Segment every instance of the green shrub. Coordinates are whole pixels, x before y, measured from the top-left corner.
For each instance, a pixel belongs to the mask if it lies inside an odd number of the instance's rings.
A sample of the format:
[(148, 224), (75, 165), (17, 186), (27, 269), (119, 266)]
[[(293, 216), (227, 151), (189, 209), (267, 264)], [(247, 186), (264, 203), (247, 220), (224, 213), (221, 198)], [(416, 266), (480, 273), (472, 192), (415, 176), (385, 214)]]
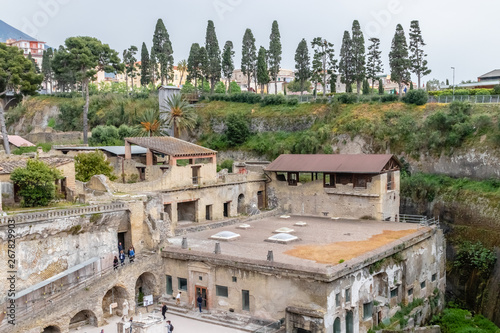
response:
[(262, 98), (261, 106), (274, 105), (281, 105), (286, 103), (287, 102), (284, 96), (282, 95), (267, 95)]
[(80, 153), (75, 156), (75, 178), (80, 181), (85, 182), (89, 181), (92, 176), (97, 175), (103, 175), (107, 176), (111, 180), (115, 180), (117, 177), (113, 173), (113, 168), (110, 164), (105, 158), (105, 155), (100, 151), (96, 150), (95, 152), (87, 153)]
[(224, 83), (225, 82), (220, 81), (215, 85), (214, 92), (216, 93), (220, 93), (225, 94), (226, 92), (226, 87)]
[(218, 172), (223, 169), (228, 169), (228, 172), (231, 173), (233, 172), (233, 166), (234, 160), (230, 159), (226, 159), (228, 160), (224, 160), (221, 164), (217, 166), (217, 172)]
[(104, 126), (100, 125), (92, 129), (92, 135), (89, 139), (89, 145), (100, 146), (98, 145), (105, 146), (121, 145), (123, 144), (120, 138), (118, 129), (114, 126)]
[(29, 159), (25, 168), (16, 168), (12, 173), (10, 178), (15, 185), (19, 186), (19, 194), (22, 198), (22, 206), (26, 207), (47, 206), (55, 197), (55, 193), (56, 189), (55, 185), (55, 181), (63, 178), (59, 171), (54, 168), (47, 165), (43, 162), (37, 159)]
[(381, 102), (385, 103), (388, 102), (394, 102), (399, 100), (399, 96), (395, 94), (386, 94), (381, 96)]
[(287, 105), (292, 106), (298, 105), (299, 103), (299, 102), (298, 98), (294, 97), (290, 98), (288, 98), (287, 101)]
[(421, 89), (417, 89), (419, 90), (411, 90), (407, 92), (403, 99), (404, 102), (408, 104), (423, 105), (427, 103), (429, 97), (426, 91)]
[(244, 143), (250, 135), (249, 120), (243, 115), (234, 113), (229, 115), (226, 119), (225, 123), (226, 127), (225, 133), (224, 133), (227, 139), (229, 146), (233, 147), (240, 144)]
[(453, 266), (458, 269), (465, 274), (470, 273), (472, 269), (477, 269), (483, 273), (489, 274), (493, 267), (496, 261), (496, 256), (494, 252), (484, 247), (482, 243), (480, 242), (473, 243), (469, 242), (464, 242), (459, 245), (459, 247)]
[(229, 87), (229, 92), (230, 94), (241, 93), (241, 89), (237, 82), (233, 81), (231, 81)]
[(356, 94), (348, 93), (343, 93), (341, 94), (337, 94), (336, 96), (336, 100), (339, 102), (343, 104), (353, 104), (357, 102), (357, 96)]
[(51, 150), (52, 146), (50, 143), (41, 143), (35, 146), (25, 147), (25, 146), (17, 148), (11, 152), (13, 153), (11, 154), (17, 155), (21, 155), (25, 153), (30, 153), (37, 152), (38, 148), (41, 147), (43, 151), (44, 152), (48, 152)]
[(439, 325), (443, 333), (498, 333), (499, 329), (496, 325), (481, 315), (474, 316), (467, 310), (455, 308), (446, 308), (439, 317), (434, 317), (431, 324)]

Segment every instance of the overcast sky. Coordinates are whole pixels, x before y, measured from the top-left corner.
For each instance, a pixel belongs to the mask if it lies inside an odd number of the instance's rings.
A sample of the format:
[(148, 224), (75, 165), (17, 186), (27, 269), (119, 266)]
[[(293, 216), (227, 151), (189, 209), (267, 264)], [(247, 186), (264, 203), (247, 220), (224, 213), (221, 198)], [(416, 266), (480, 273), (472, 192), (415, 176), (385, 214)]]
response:
[(377, 37), (381, 39), (385, 72), (389, 73), (388, 54), (397, 23), (403, 24), (407, 36), (411, 20), (419, 20), (426, 45), (425, 49), (432, 72), (424, 81), (434, 78), (452, 80), (452, 65), (456, 68), (456, 82), (463, 80), (474, 80), (479, 76), (500, 66), (500, 45), (497, 41), (500, 30), (498, 15), (500, 4), (498, 0), (455, 1), (447, 0), (335, 0), (252, 0), (186, 0), (182, 1), (162, 0), (119, 0), (0, 0), (0, 18), (9, 24), (55, 47), (63, 43), (66, 37), (92, 35), (120, 52), (131, 45), (141, 46), (143, 41), (150, 47), (157, 18), (162, 18), (170, 35), (174, 51), (175, 62), (188, 57), (190, 45), (195, 42), (204, 43), (207, 20), (214, 20), (220, 48), (228, 40), (232, 40), (236, 50), (235, 65), (240, 68), (241, 42), (246, 27), (252, 29), (258, 46), (268, 47), (272, 21), (277, 20), (280, 26), (283, 48), (282, 68), (294, 69), (294, 54), (298, 43), (304, 37), (309, 43), (315, 37), (321, 36), (334, 43), (336, 55), (338, 55), (344, 30), (351, 30), (352, 20), (359, 20), (366, 38)]

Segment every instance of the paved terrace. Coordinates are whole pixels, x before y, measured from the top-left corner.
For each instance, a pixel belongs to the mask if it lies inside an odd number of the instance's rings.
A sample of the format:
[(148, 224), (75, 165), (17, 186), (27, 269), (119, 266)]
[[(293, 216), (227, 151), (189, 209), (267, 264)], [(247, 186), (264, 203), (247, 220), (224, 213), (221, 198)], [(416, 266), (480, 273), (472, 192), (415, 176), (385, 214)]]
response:
[[(431, 236), (435, 232), (435, 227), (424, 227), (416, 224), (360, 220), (333, 220), (329, 218), (296, 216), (285, 219), (275, 216), (189, 233), (169, 239), (172, 245), (163, 250), (162, 257), (169, 258), (210, 261), (220, 264), (228, 264), (248, 268), (254, 266), (263, 271), (280, 269), (290, 274), (312, 274), (313, 278), (329, 281), (345, 274), (349, 271), (372, 263), (419, 242)], [(275, 229), (286, 227), (296, 230), (291, 234), (299, 237), (299, 240), (286, 244), (266, 242), (264, 240), (273, 235)], [(242, 236), (232, 241), (220, 241), (221, 254), (214, 254), (216, 240), (209, 238), (221, 231), (232, 231)], [(181, 249), (182, 237), (187, 237), (188, 249)], [(266, 260), (269, 249), (273, 251), (274, 261), (272, 262)], [(300, 221), (308, 223), (303, 227), (293, 225)], [(243, 223), (250, 225), (249, 229), (237, 228)], [(345, 261), (340, 264), (341, 258)]]

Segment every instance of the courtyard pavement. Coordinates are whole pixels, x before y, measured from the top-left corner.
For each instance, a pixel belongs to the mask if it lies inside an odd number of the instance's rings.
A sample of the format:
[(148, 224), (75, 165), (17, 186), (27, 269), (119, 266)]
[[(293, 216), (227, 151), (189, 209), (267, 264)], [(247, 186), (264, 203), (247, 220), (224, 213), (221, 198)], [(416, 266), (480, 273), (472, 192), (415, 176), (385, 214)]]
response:
[[(167, 320), (171, 320), (175, 333), (197, 333), (201, 332), (208, 333), (243, 333), (244, 331), (208, 323), (193, 319), (167, 313)], [(109, 324), (101, 327), (96, 327), (87, 325), (76, 329), (70, 330), (70, 333), (101, 333), (101, 330), (104, 330), (104, 333), (122, 333), (117, 331), (117, 322), (122, 318), (115, 316), (107, 319)], [(165, 321), (161, 321), (163, 322), (148, 329), (147, 333), (166, 333)]]

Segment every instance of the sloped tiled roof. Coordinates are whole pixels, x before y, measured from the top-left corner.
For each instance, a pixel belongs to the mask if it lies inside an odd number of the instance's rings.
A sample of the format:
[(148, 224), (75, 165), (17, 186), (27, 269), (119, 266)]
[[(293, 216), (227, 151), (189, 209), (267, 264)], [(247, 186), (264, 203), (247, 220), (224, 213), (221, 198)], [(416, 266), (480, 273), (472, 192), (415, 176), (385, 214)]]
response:
[(21, 147), (26, 146), (26, 147), (31, 146), (35, 146), (34, 144), (25, 139), (20, 136), (16, 135), (8, 135), (9, 143), (17, 147)]
[(143, 147), (148, 148), (156, 152), (165, 154), (173, 157), (177, 157), (199, 155), (211, 155), (216, 153), (216, 151), (179, 139), (171, 137), (137, 137), (135, 138), (126, 138), (125, 141)]
[(500, 77), (500, 69), (495, 69), (479, 77), (479, 79), (483, 79), (492, 78)]
[[(22, 167), (26, 167), (27, 159), (19, 159), (21, 160), (0, 161), (0, 174), (9, 174), (13, 172), (17, 168)], [(58, 157), (43, 157), (38, 159), (49, 165), (53, 167), (58, 167), (68, 163), (74, 162), (74, 159), (70, 158)]]
[(391, 159), (394, 159), (397, 165), (401, 164), (392, 154), (323, 154), (309, 155), (305, 154), (301, 155), (287, 154), (282, 154), (265, 169), (266, 171), (289, 172), (319, 172), (342, 173), (380, 173)]

